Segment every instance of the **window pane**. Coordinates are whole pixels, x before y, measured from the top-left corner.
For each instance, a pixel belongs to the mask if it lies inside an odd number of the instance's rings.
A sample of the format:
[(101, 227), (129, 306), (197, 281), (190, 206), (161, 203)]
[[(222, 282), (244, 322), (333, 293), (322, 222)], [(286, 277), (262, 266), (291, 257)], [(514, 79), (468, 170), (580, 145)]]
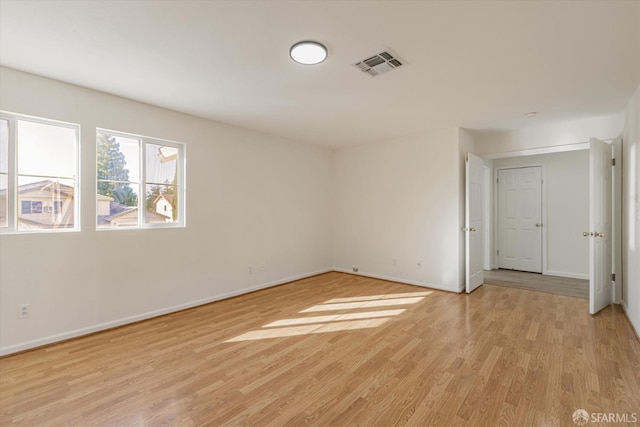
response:
[(9, 124), (8, 120), (2, 119), (0, 122), (0, 173), (8, 173), (8, 153), (9, 131)]
[(97, 179), (124, 182), (139, 182), (140, 175), (139, 170), (139, 140), (132, 138), (128, 138), (110, 135), (105, 133), (97, 133)]
[(9, 134), (9, 122), (5, 119), (1, 119), (0, 122), (0, 227), (8, 227), (8, 156)]
[(8, 207), (7, 203), (8, 199), (7, 192), (8, 194), (8, 177), (4, 174), (0, 174), (0, 227), (8, 227)]
[[(159, 225), (168, 223), (180, 225), (177, 194), (182, 184), (182, 178), (177, 175), (179, 171), (178, 163), (182, 150), (173, 143), (107, 131), (97, 130), (97, 227), (102, 229), (124, 227), (141, 227), (147, 225)], [(184, 213), (180, 212), (180, 218), (184, 217)]]
[(176, 187), (171, 185), (146, 185), (145, 223), (169, 223), (178, 221), (178, 203), (176, 192)]
[(41, 229), (73, 228), (75, 212), (74, 205), (75, 182), (71, 179), (52, 180), (26, 176), (18, 178), (18, 204), (20, 208), (18, 216), (18, 230)]
[(41, 201), (31, 201), (31, 214), (42, 214), (43, 212), (43, 202)]
[(17, 142), (18, 174), (55, 177), (74, 178), (76, 169), (76, 131), (70, 128), (19, 120), (17, 124)]
[[(98, 181), (97, 208), (96, 207), (97, 216), (97, 227), (102, 228), (125, 227), (134, 227), (139, 225), (138, 218), (138, 201), (139, 185), (134, 183), (116, 184), (110, 182)], [(107, 187), (107, 191), (103, 190)]]
[(177, 165), (178, 151), (175, 147), (152, 144), (146, 144), (146, 166), (146, 173), (145, 175), (147, 183), (162, 184), (168, 184), (177, 185)]

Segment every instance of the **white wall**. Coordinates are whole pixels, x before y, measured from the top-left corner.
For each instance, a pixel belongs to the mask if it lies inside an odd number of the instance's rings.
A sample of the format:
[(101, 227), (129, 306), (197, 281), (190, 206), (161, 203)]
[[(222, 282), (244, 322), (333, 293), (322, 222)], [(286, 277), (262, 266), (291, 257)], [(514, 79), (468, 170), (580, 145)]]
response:
[(460, 233), (460, 154), (458, 129), (447, 129), (373, 144), (338, 149), (335, 153), (334, 222), (334, 266), (338, 270), (351, 272), (353, 267), (358, 267), (361, 274), (391, 279), (458, 292), (460, 288), (460, 250), (458, 237)]
[[(542, 165), (544, 173), (543, 204), (546, 208), (546, 219), (543, 219), (543, 232), (546, 238), (546, 257), (543, 261), (544, 274), (587, 279), (589, 274), (589, 240), (582, 237), (582, 232), (589, 229), (589, 150), (582, 150), (549, 154), (497, 159), (493, 162), (495, 168), (515, 166)], [(495, 254), (495, 244), (491, 252)]]
[[(0, 353), (6, 353), (177, 309), (331, 269), (332, 179), (332, 153), (328, 150), (217, 123), (5, 68), (0, 68), (0, 109), (14, 112), (81, 124), (81, 233), (0, 235)], [(95, 127), (111, 129), (184, 142), (187, 150), (186, 229), (95, 231)], [(17, 305), (31, 303), (31, 318), (17, 320)], [(265, 271), (248, 272), (249, 264), (255, 267), (265, 262)], [(171, 258), (166, 257), (167, 246), (173, 250)]]
[(623, 233), (623, 304), (628, 316), (636, 331), (640, 336), (640, 174), (638, 170), (640, 166), (640, 86), (638, 86), (629, 103), (626, 111), (623, 135), (623, 217), (622, 225)]

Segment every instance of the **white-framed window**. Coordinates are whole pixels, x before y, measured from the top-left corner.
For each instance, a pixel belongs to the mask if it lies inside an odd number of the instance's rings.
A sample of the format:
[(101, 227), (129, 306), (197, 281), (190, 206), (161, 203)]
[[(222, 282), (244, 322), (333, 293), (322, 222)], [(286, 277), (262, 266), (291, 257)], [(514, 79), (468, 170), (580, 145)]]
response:
[(5, 233), (63, 231), (80, 231), (79, 198), (79, 149), (80, 125), (0, 111), (0, 232)]
[(185, 145), (181, 143), (97, 128), (96, 137), (96, 204), (96, 228), (100, 230), (168, 227), (185, 227)]

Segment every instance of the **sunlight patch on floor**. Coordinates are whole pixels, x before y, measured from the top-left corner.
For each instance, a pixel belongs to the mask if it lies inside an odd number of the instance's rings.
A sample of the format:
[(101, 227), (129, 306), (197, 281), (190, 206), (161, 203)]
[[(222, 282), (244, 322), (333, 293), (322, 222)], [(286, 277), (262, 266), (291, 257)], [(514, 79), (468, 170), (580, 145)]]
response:
[[(399, 309), (366, 311), (319, 316), (301, 317), (276, 320), (263, 326), (262, 329), (247, 332), (224, 342), (234, 342), (297, 336), (312, 334), (372, 328), (377, 327), (408, 310), (403, 308)], [(421, 301), (427, 296), (433, 293), (432, 291), (339, 298), (335, 298), (301, 311), (298, 313), (308, 313), (341, 310), (350, 310), (379, 307), (383, 308), (389, 306), (415, 304)]]
[(311, 307), (301, 311), (299, 313), (315, 312), (320, 311), (344, 310), (348, 309), (363, 308), (409, 304), (414, 304), (424, 299), (424, 297), (414, 297), (412, 298), (402, 298), (382, 300), (366, 301), (329, 304), (322, 304)]
[(251, 331), (234, 338), (230, 339), (224, 342), (232, 342), (263, 339), (304, 335), (331, 332), (369, 328), (373, 328), (381, 325), (391, 319), (390, 318), (383, 318), (359, 320), (322, 324), (308, 325), (266, 329)]
[(342, 298), (336, 298), (326, 301), (325, 304), (334, 303), (341, 303), (363, 301), (369, 301), (385, 299), (390, 299), (411, 297), (426, 296), (432, 294), (433, 291), (424, 291), (420, 292), (402, 293), (367, 296), (361, 296)]
[(272, 327), (296, 325), (301, 324), (320, 323), (334, 321), (338, 321), (358, 319), (373, 318), (385, 317), (398, 315), (407, 310), (405, 309), (397, 309), (395, 310), (386, 310), (366, 312), (353, 313), (333, 315), (284, 319), (273, 322), (263, 326), (264, 327)]

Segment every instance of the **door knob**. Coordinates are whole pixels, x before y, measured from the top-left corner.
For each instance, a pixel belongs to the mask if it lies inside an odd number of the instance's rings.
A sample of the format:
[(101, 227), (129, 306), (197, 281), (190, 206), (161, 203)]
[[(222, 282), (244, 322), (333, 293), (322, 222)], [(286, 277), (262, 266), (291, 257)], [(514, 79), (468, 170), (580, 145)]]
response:
[(604, 233), (602, 232), (595, 232), (594, 235), (596, 237), (604, 237)]
[(472, 227), (471, 229), (470, 227), (470, 231), (472, 232), (475, 232), (476, 230), (476, 229)]
[(586, 232), (586, 231), (582, 233), (583, 237), (593, 236), (595, 234), (591, 232)]
[(541, 227), (542, 225), (542, 223), (536, 223), (535, 226), (537, 227)]

